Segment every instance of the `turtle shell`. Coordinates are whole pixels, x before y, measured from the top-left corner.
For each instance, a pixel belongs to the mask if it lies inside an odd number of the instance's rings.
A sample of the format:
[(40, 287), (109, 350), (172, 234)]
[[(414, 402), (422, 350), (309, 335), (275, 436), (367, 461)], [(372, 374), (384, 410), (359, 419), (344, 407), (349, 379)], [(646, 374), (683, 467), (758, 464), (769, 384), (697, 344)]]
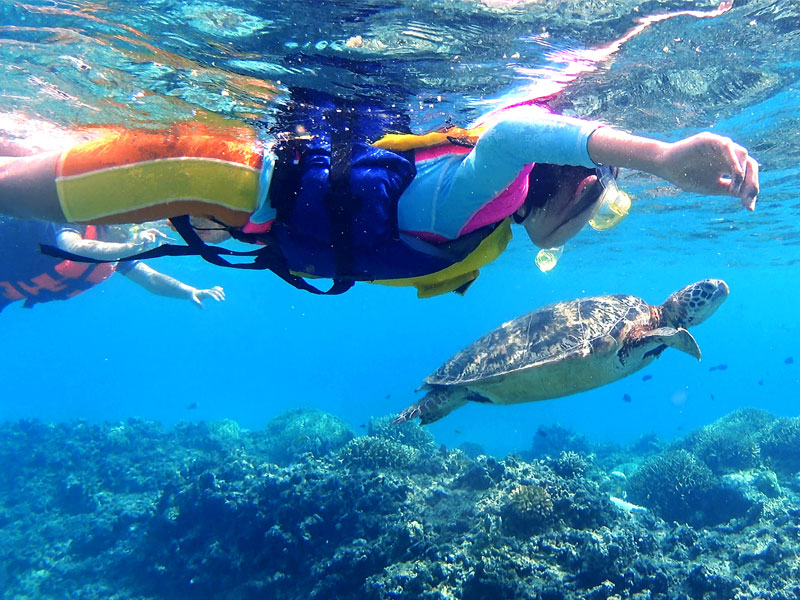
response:
[(650, 321), (651, 307), (639, 297), (624, 295), (609, 295), (557, 303), (536, 310), (507, 322), (479, 339), (456, 354), (425, 380), (428, 385), (466, 385), (508, 375), (547, 363), (555, 363), (576, 354), (601, 360), (617, 350), (633, 327), (646, 327)]

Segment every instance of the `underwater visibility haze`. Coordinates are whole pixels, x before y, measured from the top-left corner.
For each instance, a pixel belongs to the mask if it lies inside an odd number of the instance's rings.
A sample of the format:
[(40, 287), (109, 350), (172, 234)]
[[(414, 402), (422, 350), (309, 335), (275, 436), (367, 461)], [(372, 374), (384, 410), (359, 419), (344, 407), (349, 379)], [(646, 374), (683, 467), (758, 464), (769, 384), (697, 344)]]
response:
[[(795, 0), (678, 1), (464, 0), (77, 1), (0, 1), (0, 142), (55, 149), (68, 145), (76, 130), (114, 124), (155, 129), (175, 121), (270, 126), (294, 89), (303, 88), (402, 113), (416, 133), (451, 124), (467, 126), (494, 109), (546, 95), (554, 110), (670, 142), (707, 129), (743, 144), (760, 163), (761, 191), (755, 213), (744, 212), (735, 199), (687, 194), (641, 172), (621, 172), (618, 184), (634, 198), (629, 216), (613, 230), (586, 229), (566, 245), (554, 269), (543, 272), (524, 233), (466, 292), (419, 300), (411, 289), (359, 284), (341, 297), (316, 297), (294, 289), (270, 273), (220, 269), (195, 258), (161, 258), (151, 266), (198, 287), (224, 286), (227, 300), (196, 307), (148, 294), (118, 275), (65, 302), (8, 307), (0, 313), (5, 350), (0, 368), (0, 595), (4, 598), (301, 598), (784, 599), (800, 597), (800, 465), (798, 263), (800, 259), (800, 7)], [(707, 278), (724, 279), (731, 295), (709, 320), (692, 329), (703, 361), (670, 349), (642, 371), (597, 389), (544, 402), (499, 406), (471, 403), (430, 426), (390, 424), (399, 412), (422, 397), (414, 390), (450, 356), (510, 319), (546, 305), (584, 297), (628, 293), (658, 306), (676, 289)]]

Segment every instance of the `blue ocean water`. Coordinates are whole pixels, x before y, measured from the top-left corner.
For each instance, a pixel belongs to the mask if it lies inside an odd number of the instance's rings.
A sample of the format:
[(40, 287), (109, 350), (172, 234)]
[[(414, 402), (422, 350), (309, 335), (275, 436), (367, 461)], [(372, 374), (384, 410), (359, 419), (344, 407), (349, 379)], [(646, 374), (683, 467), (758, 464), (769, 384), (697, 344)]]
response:
[[(270, 273), (228, 271), (192, 258), (160, 258), (150, 266), (197, 287), (224, 286), (227, 300), (198, 307), (149, 294), (119, 274), (70, 300), (2, 310), (0, 384), (0, 598), (20, 598), (423, 599), (785, 600), (800, 597), (797, 562), (800, 509), (799, 320), (797, 316), (800, 194), (800, 9), (796, 0), (425, 0), (139, 0), (0, 0), (0, 147), (59, 148), (77, 128), (117, 125), (158, 128), (175, 121), (270, 125), (293, 88), (306, 88), (403, 111), (418, 133), (449, 123), (468, 125), (493, 108), (551, 93), (554, 109), (669, 141), (707, 129), (733, 138), (751, 151), (761, 164), (761, 191), (756, 213), (746, 213), (733, 200), (686, 194), (642, 173), (622, 172), (619, 183), (633, 198), (632, 212), (618, 227), (601, 233), (588, 228), (568, 243), (555, 269), (544, 274), (535, 265), (536, 251), (520, 231), (501, 258), (485, 268), (467, 294), (419, 300), (413, 290), (362, 284), (340, 297), (324, 298), (293, 289)], [(655, 363), (623, 380), (573, 397), (511, 406), (470, 404), (428, 427), (389, 425), (388, 419), (422, 396), (414, 389), (452, 354), (505, 321), (555, 301), (613, 293), (636, 294), (654, 305), (690, 282), (712, 277), (726, 280), (731, 296), (709, 320), (691, 330), (704, 354), (701, 362), (669, 349)]]
[[(602, 120), (639, 133), (671, 140), (706, 128), (731, 137), (749, 148), (762, 165), (762, 189), (756, 214), (741, 212), (732, 200), (683, 194), (640, 174), (624, 174), (620, 182), (635, 196), (633, 214), (610, 232), (585, 231), (569, 245), (554, 271), (541, 274), (534, 265), (535, 251), (518, 235), (506, 255), (485, 270), (467, 295), (418, 300), (410, 290), (361, 285), (340, 298), (318, 298), (290, 288), (270, 274), (226, 271), (192, 259), (160, 259), (153, 267), (197, 286), (223, 285), (228, 298), (199, 310), (187, 303), (150, 296), (119, 275), (70, 301), (4, 309), (1, 419), (119, 421), (136, 416), (163, 422), (235, 420), (244, 428), (259, 429), (287, 408), (313, 407), (339, 416), (357, 432), (373, 418), (395, 413), (419, 397), (413, 390), (452, 353), (504, 321), (545, 304), (587, 295), (631, 292), (655, 304), (689, 282), (708, 277), (724, 278), (732, 288), (729, 300), (713, 318), (693, 331), (704, 353), (700, 364), (674, 351), (629, 379), (575, 397), (510, 407), (468, 406), (429, 428), (439, 443), (451, 446), (474, 441), (498, 456), (527, 449), (538, 426), (558, 423), (595, 439), (628, 441), (653, 431), (668, 441), (743, 406), (762, 408), (779, 415), (796, 416), (800, 356), (797, 351), (798, 174), (797, 8), (791, 1), (737, 1), (731, 10), (712, 19), (686, 15), (654, 24), (567, 87), (560, 100), (564, 112)], [(714, 2), (607, 3), (561, 11), (530, 2), (429, 2), (325, 3), (326, 20), (311, 20), (316, 2), (142, 3), (3, 2), (0, 11), (0, 58), (5, 80), (0, 112), (65, 127), (120, 123), (153, 124), (187, 118), (268, 119), (288, 86), (303, 86), (360, 97), (389, 99), (408, 108), (418, 131), (449, 119), (464, 124), (560, 68), (549, 58), (554, 50), (585, 50), (613, 42), (646, 14), (717, 8)]]

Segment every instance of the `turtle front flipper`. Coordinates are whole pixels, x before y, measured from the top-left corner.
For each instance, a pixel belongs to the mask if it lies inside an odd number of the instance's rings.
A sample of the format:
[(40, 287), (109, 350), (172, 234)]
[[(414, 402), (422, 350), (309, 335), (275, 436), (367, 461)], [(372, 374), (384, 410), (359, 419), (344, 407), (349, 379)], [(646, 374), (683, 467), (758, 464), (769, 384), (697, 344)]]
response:
[(468, 393), (464, 388), (451, 386), (435, 386), (418, 402), (414, 403), (403, 411), (394, 419), (393, 424), (399, 424), (419, 417), (422, 425), (429, 424), (442, 418), (454, 410), (466, 404)]
[(683, 328), (662, 327), (650, 331), (646, 333), (637, 341), (637, 345), (645, 344), (650, 345), (656, 345), (656, 348), (647, 352), (645, 355), (653, 354), (657, 357), (666, 347), (671, 347), (686, 353), (699, 360), (701, 359), (701, 351), (695, 339), (687, 330)]

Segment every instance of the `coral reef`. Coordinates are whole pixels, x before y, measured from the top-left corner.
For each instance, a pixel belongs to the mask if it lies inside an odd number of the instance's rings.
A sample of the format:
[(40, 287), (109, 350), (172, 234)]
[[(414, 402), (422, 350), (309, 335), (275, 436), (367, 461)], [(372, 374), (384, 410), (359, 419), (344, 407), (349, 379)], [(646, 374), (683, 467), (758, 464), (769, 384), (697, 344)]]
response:
[(295, 411), (279, 416), (262, 431), (245, 431), (232, 422), (180, 425), (168, 431), (141, 419), (106, 425), (19, 422), (0, 425), (0, 598), (149, 600), (207, 598), (227, 600), (322, 598), (370, 600), (398, 599), (673, 600), (784, 600), (800, 596), (797, 523), (800, 513), (796, 451), (797, 421), (760, 414), (757, 422), (737, 413), (664, 449), (656, 440), (612, 450), (558, 428), (552, 430), (540, 458), (475, 456), (437, 446), (429, 432), (414, 424), (393, 428), (385, 418), (371, 422), (367, 435), (356, 437), (338, 419), (322, 413)]
[(572, 451), (562, 451), (556, 460), (552, 462), (552, 468), (557, 474), (566, 477), (578, 477), (584, 475), (590, 463), (582, 456), (576, 452)]
[(787, 473), (795, 473), (800, 471), (800, 418), (780, 418), (766, 427), (759, 439), (760, 450), (765, 459), (777, 470)]
[(684, 448), (696, 456), (716, 474), (720, 474), (753, 468), (760, 463), (760, 455), (759, 432), (774, 419), (767, 412), (753, 409), (741, 409), (691, 434), (675, 446)]
[(590, 444), (586, 437), (575, 433), (559, 425), (551, 425), (547, 426), (540, 426), (537, 430), (533, 438), (531, 454), (533, 458), (540, 458), (550, 456), (557, 456), (563, 451), (573, 451), (580, 454), (587, 454), (590, 448)]
[(686, 450), (679, 449), (668, 451), (645, 462), (627, 481), (628, 499), (635, 503), (651, 508), (663, 519), (691, 524), (696, 527), (702, 527), (720, 524), (745, 515), (752, 505), (737, 486), (728, 485), (725, 480), (717, 478), (702, 461)]
[(713, 486), (713, 475), (710, 469), (687, 450), (675, 450), (660, 455), (647, 461), (627, 480), (627, 497), (633, 502), (653, 508), (663, 519), (686, 522), (692, 518), (698, 507)]
[(535, 484), (531, 485), (520, 485), (511, 490), (501, 512), (503, 523), (509, 532), (522, 535), (528, 535), (546, 527), (552, 518), (554, 509), (554, 503), (552, 497), (545, 487)]
[(308, 454), (314, 457), (320, 457), (330, 452), (337, 451), (355, 437), (347, 425), (335, 416), (316, 410), (298, 409), (284, 412), (268, 423), (264, 433), (265, 449), (273, 461), (282, 466), (298, 461), (303, 455)]

